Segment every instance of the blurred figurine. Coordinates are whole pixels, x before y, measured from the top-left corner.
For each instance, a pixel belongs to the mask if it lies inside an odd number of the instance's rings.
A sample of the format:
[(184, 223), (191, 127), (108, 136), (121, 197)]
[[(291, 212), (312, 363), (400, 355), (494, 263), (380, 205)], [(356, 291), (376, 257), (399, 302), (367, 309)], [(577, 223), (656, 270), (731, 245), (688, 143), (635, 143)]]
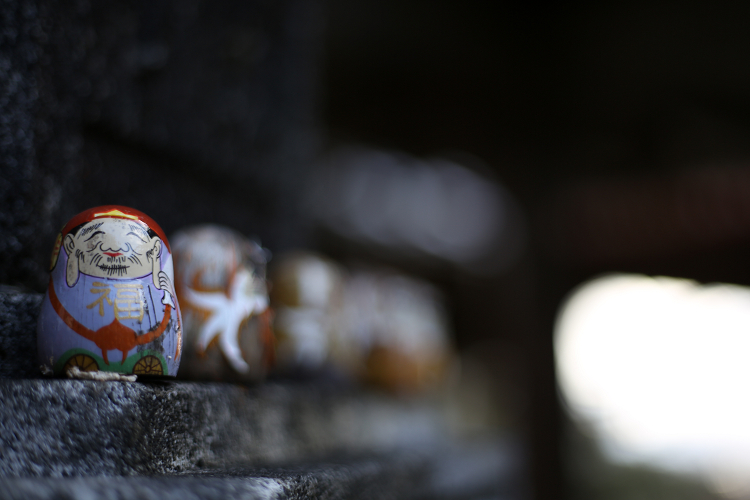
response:
[(52, 253), (50, 281), (38, 321), (38, 352), (42, 370), (45, 374), (66, 375), (71, 377), (105, 380), (136, 380), (130, 375), (160, 375), (175, 376), (180, 362), (182, 342), (180, 313), (173, 286), (173, 267), (169, 244), (162, 230), (151, 218), (139, 211), (126, 207), (110, 205), (89, 209), (72, 218), (59, 234)]
[(265, 277), (266, 254), (258, 244), (227, 228), (214, 225), (186, 228), (173, 236), (178, 296), (183, 308), (185, 337), (182, 377), (191, 379), (252, 381), (262, 379), (274, 360), (274, 341), (270, 326), (270, 312)]
[[(352, 346), (347, 344), (348, 337), (344, 336), (341, 322), (344, 276), (343, 270), (336, 264), (311, 252), (295, 252), (281, 257), (273, 266), (271, 298), (275, 314), (274, 328), (277, 341), (277, 368), (284, 373), (300, 372), (307, 373), (323, 370), (338, 365), (346, 364), (347, 350), (351, 351)], [(356, 355), (349, 351), (349, 359)]]
[(278, 367), (286, 373), (333, 370), (391, 390), (408, 392), (426, 389), (440, 381), (454, 357), (449, 340), (449, 333), (439, 294), (436, 289), (427, 283), (392, 272), (361, 270), (348, 272), (339, 265), (310, 252), (297, 252), (278, 259), (271, 273), (273, 284), (271, 298), (276, 317), (274, 324), (277, 338)]
[(449, 367), (454, 361), (454, 354), (449, 342), (449, 331), (439, 292), (432, 286), (425, 282), (399, 274), (387, 272), (360, 271), (353, 273), (346, 287), (347, 306), (346, 317), (349, 331), (358, 338), (364, 349), (364, 366), (360, 375), (368, 383), (398, 392), (417, 392), (437, 386), (443, 379)]

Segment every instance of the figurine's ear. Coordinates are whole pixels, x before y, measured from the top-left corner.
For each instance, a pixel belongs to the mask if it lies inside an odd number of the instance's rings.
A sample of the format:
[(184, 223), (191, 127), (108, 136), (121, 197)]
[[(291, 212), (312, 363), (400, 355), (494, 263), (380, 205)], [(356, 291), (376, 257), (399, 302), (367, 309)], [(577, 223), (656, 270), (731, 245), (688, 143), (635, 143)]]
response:
[(65, 249), (65, 250), (69, 257), (73, 254), (73, 251), (75, 247), (75, 242), (73, 237), (69, 234), (67, 234), (64, 240), (63, 245)]
[(154, 282), (158, 289), (159, 288), (157, 279), (157, 275), (161, 269), (161, 263), (160, 256), (162, 245), (160, 238), (154, 236), (152, 250), (150, 251), (151, 255), (152, 270)]
[(159, 237), (154, 237), (153, 254), (154, 260), (159, 257), (161, 253), (162, 245), (161, 241)]
[(160, 242), (160, 238), (155, 236), (151, 238), (150, 243), (151, 247), (146, 253), (147, 258), (149, 261), (153, 261), (158, 258), (161, 250)]
[(69, 287), (73, 287), (78, 280), (79, 276), (79, 257), (72, 252), (68, 257), (67, 265), (66, 270), (66, 282)]

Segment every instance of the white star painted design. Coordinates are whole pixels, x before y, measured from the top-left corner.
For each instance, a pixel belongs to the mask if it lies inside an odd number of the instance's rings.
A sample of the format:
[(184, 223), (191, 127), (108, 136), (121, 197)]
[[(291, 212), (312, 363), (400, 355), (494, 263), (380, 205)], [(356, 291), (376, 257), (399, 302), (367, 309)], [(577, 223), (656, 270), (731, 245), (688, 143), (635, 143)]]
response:
[(242, 322), (254, 314), (260, 314), (268, 308), (268, 297), (263, 293), (248, 293), (252, 288), (253, 275), (247, 268), (241, 268), (234, 274), (228, 296), (220, 292), (198, 292), (188, 287), (185, 291), (186, 299), (195, 306), (210, 312), (210, 316), (201, 329), (197, 342), (198, 352), (205, 352), (206, 348), (215, 337), (219, 336), (219, 348), (233, 368), (240, 373), (247, 373), (251, 368), (243, 358), (239, 345), (239, 329)]

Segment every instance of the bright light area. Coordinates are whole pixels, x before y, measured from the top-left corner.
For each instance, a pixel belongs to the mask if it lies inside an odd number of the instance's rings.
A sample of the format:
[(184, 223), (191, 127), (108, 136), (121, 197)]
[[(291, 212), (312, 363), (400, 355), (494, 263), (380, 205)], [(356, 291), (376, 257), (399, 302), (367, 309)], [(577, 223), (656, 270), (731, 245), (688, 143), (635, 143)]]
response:
[(725, 284), (702, 286), (687, 280), (627, 275), (613, 275), (591, 281), (577, 290), (562, 308), (556, 327), (555, 340), (557, 371), (563, 394), (574, 418), (591, 426), (611, 459), (624, 462), (646, 462), (667, 469), (699, 474), (711, 480), (718, 491), (729, 496), (742, 496), (750, 493), (750, 289)]

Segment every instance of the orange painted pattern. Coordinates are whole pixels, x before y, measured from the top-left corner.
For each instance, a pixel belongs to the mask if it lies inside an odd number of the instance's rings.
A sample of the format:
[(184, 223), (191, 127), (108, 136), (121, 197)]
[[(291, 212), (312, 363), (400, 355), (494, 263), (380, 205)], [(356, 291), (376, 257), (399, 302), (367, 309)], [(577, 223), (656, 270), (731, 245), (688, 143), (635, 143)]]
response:
[(65, 324), (78, 334), (95, 343), (102, 351), (102, 359), (108, 364), (108, 350), (120, 350), (123, 354), (123, 363), (125, 360), (128, 352), (137, 346), (149, 343), (161, 336), (166, 329), (171, 315), (171, 306), (167, 304), (165, 310), (163, 318), (158, 326), (141, 336), (136, 335), (135, 331), (119, 322), (116, 318), (109, 324), (102, 327), (95, 331), (85, 326), (75, 319), (64, 307), (59, 300), (54, 289), (53, 280), (50, 280), (48, 289), (50, 301), (55, 311)]

